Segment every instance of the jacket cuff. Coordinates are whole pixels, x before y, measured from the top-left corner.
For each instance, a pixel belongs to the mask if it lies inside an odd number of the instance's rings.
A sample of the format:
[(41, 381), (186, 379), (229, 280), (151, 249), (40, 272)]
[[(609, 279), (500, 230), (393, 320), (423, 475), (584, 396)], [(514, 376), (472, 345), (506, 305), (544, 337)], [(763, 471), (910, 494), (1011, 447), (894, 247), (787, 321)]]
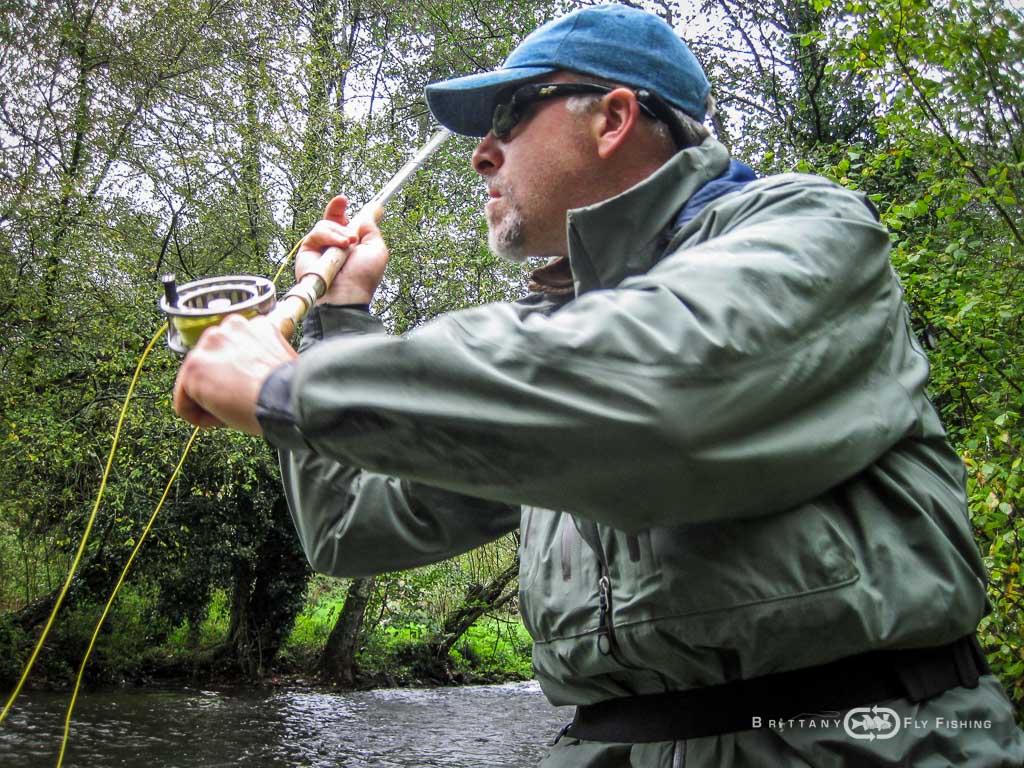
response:
[(381, 321), (370, 314), (368, 304), (321, 304), (313, 307), (307, 314), (303, 321), (303, 336), (299, 348), (300, 352), (318, 341), (328, 338), (349, 334), (383, 333), (385, 329)]
[(256, 405), (256, 416), (266, 440), (276, 447), (291, 449), (306, 449), (311, 447), (304, 437), (296, 422), (294, 411), (291, 404), (291, 384), (297, 362), (293, 361), (277, 367), (263, 383)]

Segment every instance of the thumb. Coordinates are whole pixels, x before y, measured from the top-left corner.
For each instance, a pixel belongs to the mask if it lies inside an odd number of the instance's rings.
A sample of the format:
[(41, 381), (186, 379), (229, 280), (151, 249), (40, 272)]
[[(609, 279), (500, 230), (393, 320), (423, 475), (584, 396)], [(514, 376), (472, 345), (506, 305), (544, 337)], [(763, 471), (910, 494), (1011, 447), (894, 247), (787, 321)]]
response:
[(343, 225), (347, 225), (349, 221), (347, 214), (348, 198), (342, 195), (338, 195), (331, 199), (325, 208), (323, 219), (331, 221)]

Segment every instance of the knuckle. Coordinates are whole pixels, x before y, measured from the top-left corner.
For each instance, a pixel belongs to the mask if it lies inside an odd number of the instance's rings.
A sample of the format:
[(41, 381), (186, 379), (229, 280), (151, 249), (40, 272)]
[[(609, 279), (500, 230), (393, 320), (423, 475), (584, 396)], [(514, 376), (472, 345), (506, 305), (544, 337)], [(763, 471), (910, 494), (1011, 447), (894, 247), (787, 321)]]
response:
[(219, 330), (222, 337), (226, 337), (230, 331), (241, 331), (248, 325), (249, 321), (241, 314), (233, 313), (224, 317), (221, 323), (215, 327)]

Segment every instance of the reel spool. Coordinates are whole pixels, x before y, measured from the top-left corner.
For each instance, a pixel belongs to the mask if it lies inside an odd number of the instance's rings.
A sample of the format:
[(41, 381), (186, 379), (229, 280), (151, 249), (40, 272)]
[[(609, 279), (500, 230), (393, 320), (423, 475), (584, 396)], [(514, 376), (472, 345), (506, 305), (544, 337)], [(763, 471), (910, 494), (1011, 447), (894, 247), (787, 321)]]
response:
[(159, 301), (159, 309), (169, 317), (167, 343), (171, 350), (182, 355), (194, 346), (205, 329), (221, 322), (226, 315), (238, 313), (248, 317), (271, 312), (276, 305), (276, 288), (269, 279), (257, 276), (231, 275), (199, 279), (177, 287), (173, 274), (162, 278), (165, 294)]

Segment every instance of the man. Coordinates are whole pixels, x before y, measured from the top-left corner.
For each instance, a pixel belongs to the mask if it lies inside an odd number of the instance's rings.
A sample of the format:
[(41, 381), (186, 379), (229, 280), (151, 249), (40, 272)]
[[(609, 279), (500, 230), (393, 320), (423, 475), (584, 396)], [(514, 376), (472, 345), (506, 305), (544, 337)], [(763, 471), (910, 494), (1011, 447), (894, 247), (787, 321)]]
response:
[(544, 766), (1010, 766), (1024, 763), (1024, 743), (1001, 687), (984, 664), (973, 634), (986, 608), (983, 570), (966, 515), (963, 468), (924, 393), (928, 365), (910, 327), (888, 256), (888, 236), (864, 198), (816, 177), (792, 175), (756, 180), (702, 129), (709, 84), (687, 47), (655, 16), (615, 5), (580, 10), (537, 29), (499, 69), (428, 86), (427, 101), (442, 125), (482, 138), (471, 159), (491, 193), (486, 209), (491, 248), (506, 257), (549, 256), (529, 298), (445, 315), (400, 338), (386, 336), (367, 310), (388, 256), (374, 225), (349, 232), (343, 198), (336, 198), (305, 241), (296, 270), (301, 274), (325, 246), (353, 246), (348, 262), (320, 306), (308, 316), (301, 357), (264, 320), (231, 319), (207, 333), (185, 361), (175, 390), (176, 409), (195, 424), (225, 424), (263, 435), (281, 450), (283, 476), (298, 534), (315, 569), (339, 575), (360, 575), (436, 562), (521, 527), (521, 607), (534, 642), (535, 673), (552, 704), (578, 706), (575, 723), (555, 744)]

